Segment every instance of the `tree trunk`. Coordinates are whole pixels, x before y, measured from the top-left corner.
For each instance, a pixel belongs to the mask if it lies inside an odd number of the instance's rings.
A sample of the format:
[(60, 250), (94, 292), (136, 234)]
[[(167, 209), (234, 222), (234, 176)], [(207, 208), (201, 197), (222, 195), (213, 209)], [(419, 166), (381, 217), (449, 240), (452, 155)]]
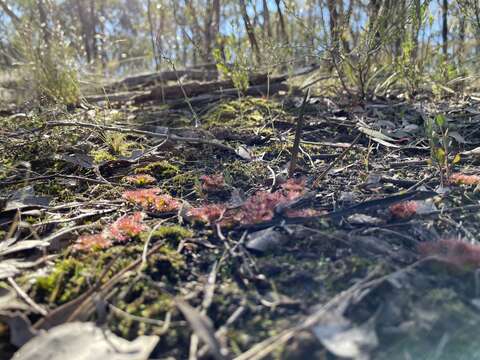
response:
[(19, 25), (21, 22), (20, 18), (13, 12), (3, 0), (0, 0), (0, 7), (9, 17), (15, 24), (15, 25)]
[(462, 65), (465, 58), (465, 17), (463, 14), (459, 14), (459, 35), (458, 56), (458, 61), (459, 65)]
[(412, 38), (413, 46), (411, 54), (411, 62), (415, 62), (417, 58), (419, 44), (418, 46), (418, 38), (422, 19), (421, 18), (421, 0), (414, 0), (414, 5), (415, 17), (413, 21), (412, 30)]
[(270, 15), (268, 6), (268, 2), (267, 0), (263, 0), (263, 26), (264, 36), (271, 38), (272, 36), (272, 32), (270, 22)]
[(48, 26), (48, 21), (47, 10), (45, 9), (45, 5), (42, 0), (37, 0), (37, 8), (38, 8), (41, 25), (43, 37), (45, 42), (46, 46), (49, 47), (51, 39), (51, 38)]
[(88, 17), (85, 10), (84, 5), (84, 1), (76, 0), (74, 1), (76, 4), (79, 19), (81, 24), (82, 34), (87, 61), (90, 64), (92, 60), (92, 54), (90, 46), (89, 35), (90, 34), (88, 20), (87, 22)]
[(445, 59), (447, 58), (448, 54), (448, 0), (443, 0), (442, 7), (442, 51)]
[(151, 0), (147, 0), (147, 14), (149, 26), (150, 40), (152, 49), (152, 53), (155, 64), (155, 68), (158, 72), (160, 68), (156, 46), (156, 41), (155, 37), (154, 26), (151, 7)]
[[(99, 21), (99, 33), (100, 35), (99, 40), (99, 44), (100, 56), (102, 67), (104, 71), (105, 72), (108, 59), (108, 55), (106, 50), (105, 41), (105, 22), (103, 21)], [(104, 18), (106, 18), (105, 7), (105, 3), (104, 1), (100, 1), (99, 6), (99, 11), (100, 15)]]
[(278, 13), (280, 27), (281, 33), (281, 37), (282, 41), (286, 44), (288, 44), (288, 37), (286, 29), (286, 27), (283, 14), (280, 6), (281, 0), (275, 0), (276, 5), (277, 9), (277, 15)]
[(95, 0), (90, 0), (90, 10), (89, 8), (90, 14), (90, 26), (89, 30), (90, 34), (90, 38), (91, 44), (90, 44), (92, 51), (92, 56), (95, 62), (99, 59), (98, 53), (97, 34), (97, 18), (96, 11)]
[(213, 0), (213, 2), (207, 1), (207, 8), (206, 19), (204, 28), (205, 44), (205, 53), (204, 60), (207, 62), (211, 62), (213, 59), (213, 50), (215, 43), (216, 38), (219, 32), (220, 18), (220, 0)]
[(160, 17), (157, 32), (156, 41), (157, 57), (159, 64), (161, 64), (162, 58), (164, 51), (163, 41), (162, 37), (164, 36), (165, 32), (165, 20), (166, 8), (162, 6), (160, 9)]
[(402, 45), (404, 41), (405, 37), (405, 31), (404, 31), (406, 24), (406, 15), (402, 15), (406, 13), (406, 0), (400, 0), (399, 3), (398, 10), (399, 8), (399, 13), (402, 14), (400, 26), (399, 26), (401, 30), (397, 33), (395, 40), (394, 47), (394, 53), (395, 57), (397, 57), (401, 56), (402, 50)]
[(193, 56), (194, 66), (197, 62), (197, 56), (200, 55), (203, 59), (207, 59), (208, 55), (202, 48), (204, 44), (202, 40), (202, 34), (204, 33), (199, 23), (196, 10), (191, 0), (185, 0), (186, 6), (190, 14), (191, 25), (193, 36), (193, 44), (194, 48), (193, 52)]
[(338, 13), (335, 0), (327, 0), (327, 6), (329, 14), (329, 27), (331, 42), (331, 46), (335, 47), (333, 48), (338, 48), (339, 37), (338, 20)]
[(221, 11), (221, 9), (220, 0), (213, 0), (213, 5), (212, 3), (213, 9), (213, 20), (211, 26), (212, 37), (213, 41), (215, 41), (220, 31)]
[(260, 54), (260, 50), (255, 36), (254, 30), (251, 24), (250, 20), (248, 16), (246, 5), (244, 0), (239, 0), (240, 8), (245, 28), (250, 44), (253, 53), (258, 64), (259, 63), (261, 62)]

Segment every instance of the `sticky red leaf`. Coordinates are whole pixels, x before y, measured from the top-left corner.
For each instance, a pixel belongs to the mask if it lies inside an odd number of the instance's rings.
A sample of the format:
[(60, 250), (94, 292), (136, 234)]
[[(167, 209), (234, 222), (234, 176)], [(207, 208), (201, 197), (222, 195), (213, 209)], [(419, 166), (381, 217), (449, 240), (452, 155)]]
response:
[(226, 206), (219, 204), (212, 204), (190, 209), (187, 213), (187, 216), (191, 218), (208, 224), (212, 224), (219, 220), (222, 217), (226, 210)]
[(406, 201), (391, 205), (389, 209), (389, 210), (393, 217), (400, 219), (405, 219), (409, 218), (417, 213), (418, 205), (415, 201)]
[(217, 192), (223, 190), (226, 184), (224, 178), (223, 174), (216, 174), (212, 175), (206, 175), (199, 177), (202, 182), (202, 189), (206, 192)]
[(306, 183), (304, 178), (291, 178), (281, 185), (281, 188), (284, 194), (288, 200), (294, 200), (298, 198), (304, 194), (306, 190)]
[(147, 228), (142, 222), (143, 214), (138, 212), (130, 216), (124, 216), (118, 219), (112, 224), (110, 226), (106, 232), (105, 236), (110, 237), (117, 241), (125, 241), (132, 238), (136, 236), (141, 232)]
[(240, 223), (245, 224), (252, 224), (270, 220), (272, 219), (275, 213), (275, 207), (289, 200), (279, 191), (272, 193), (265, 191), (259, 191), (246, 200), (237, 216)]
[(112, 244), (112, 242), (101, 234), (96, 234), (92, 235), (83, 235), (78, 238), (72, 248), (77, 251), (89, 251), (93, 249), (104, 249), (110, 247)]
[(136, 175), (128, 176), (122, 179), (126, 182), (130, 184), (142, 186), (143, 185), (148, 185), (156, 183), (156, 179), (152, 176), (148, 174), (138, 174)]
[(454, 173), (450, 175), (449, 179), (450, 183), (457, 184), (472, 185), (476, 185), (480, 184), (480, 176), (476, 175), (468, 175), (461, 173)]
[(129, 191), (123, 193), (122, 197), (128, 201), (140, 206), (145, 210), (163, 213), (173, 212), (178, 211), (181, 205), (181, 202), (167, 194), (158, 195), (162, 191), (158, 188), (151, 188), (149, 189), (144, 189)]
[(421, 243), (418, 247), (419, 254), (423, 257), (435, 257), (459, 269), (466, 270), (472, 270), (480, 267), (480, 245), (472, 244), (459, 240), (446, 239), (434, 242), (427, 242)]

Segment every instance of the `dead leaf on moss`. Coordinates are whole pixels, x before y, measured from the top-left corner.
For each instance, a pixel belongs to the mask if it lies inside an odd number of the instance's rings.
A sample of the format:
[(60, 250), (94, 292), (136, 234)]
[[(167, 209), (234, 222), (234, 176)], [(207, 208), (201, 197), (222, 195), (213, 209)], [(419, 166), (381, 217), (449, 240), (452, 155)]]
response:
[(121, 360), (146, 360), (157, 344), (159, 340), (159, 336), (141, 336), (132, 341), (128, 341), (119, 337), (107, 330), (100, 328), (89, 322), (86, 323), (76, 322), (64, 324), (53, 328), (48, 331), (37, 336), (28, 342), (16, 352), (12, 359), (17, 360), (53, 360), (98, 359)]

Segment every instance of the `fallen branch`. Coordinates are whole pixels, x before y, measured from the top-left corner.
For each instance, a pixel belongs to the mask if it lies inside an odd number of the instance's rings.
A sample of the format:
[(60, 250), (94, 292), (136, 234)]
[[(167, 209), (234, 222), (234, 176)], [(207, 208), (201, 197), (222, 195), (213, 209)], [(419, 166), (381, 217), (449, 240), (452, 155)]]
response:
[[(173, 109), (176, 109), (188, 106), (189, 102), (193, 106), (200, 106), (204, 104), (208, 104), (227, 98), (234, 98), (238, 97), (238, 89), (226, 89), (224, 90), (217, 91), (211, 94), (205, 94), (194, 97), (189, 99), (188, 103), (184, 99), (169, 101), (165, 103)], [(277, 83), (273, 84), (266, 84), (254, 86), (249, 87), (245, 93), (245, 95), (254, 96), (266, 96), (275, 94), (281, 91), (288, 91), (291, 89), (288, 85), (281, 83)]]
[(118, 132), (122, 133), (143, 135), (151, 137), (161, 138), (170, 140), (174, 142), (182, 142), (208, 145), (216, 147), (234, 154), (237, 154), (235, 149), (216, 140), (203, 139), (201, 138), (183, 137), (169, 133), (158, 133), (129, 128), (94, 124), (90, 123), (78, 122), (59, 121), (55, 122), (48, 122), (45, 127), (49, 128), (54, 127), (64, 126), (81, 127)]
[(126, 77), (119, 81), (108, 84), (103, 88), (108, 92), (109, 91), (120, 89), (133, 90), (140, 87), (144, 87), (159, 83), (164, 83), (168, 81), (176, 81), (180, 78), (185, 78), (189, 80), (200, 81), (211, 81), (218, 78), (218, 72), (213, 70), (208, 71), (200, 69), (185, 69), (181, 70), (172, 70), (160, 72), (155, 72)]
[(146, 95), (150, 92), (146, 91), (125, 91), (123, 92), (119, 92), (108, 94), (94, 95), (84, 96), (83, 99), (88, 103), (98, 103), (103, 101), (112, 102), (127, 102), (138, 96)]
[[(239, 92), (231, 80), (222, 80), (203, 83), (195, 82), (167, 86), (163, 85), (156, 86), (149, 91), (131, 91), (89, 96), (85, 96), (84, 100), (89, 103), (98, 103), (103, 101), (116, 102), (123, 102), (132, 101), (136, 103), (143, 103), (149, 101), (157, 101), (175, 106), (185, 103), (186, 98), (192, 103), (204, 100), (205, 95), (212, 96), (218, 99), (227, 96), (237, 96)], [(319, 67), (314, 64), (293, 72), (275, 76), (271, 76), (268, 74), (256, 74), (249, 77), (249, 86), (244, 92), (244, 94), (253, 96), (273, 94), (279, 91), (288, 89), (287, 85), (281, 83), (290, 78), (310, 73)]]
[[(158, 86), (152, 89), (148, 95), (139, 95), (133, 99), (136, 103), (140, 103), (153, 100), (160, 100), (163, 102), (170, 99), (189, 98), (213, 92), (224, 92), (228, 89), (238, 92), (232, 80), (225, 80), (216, 82), (202, 83), (195, 82), (169, 86)], [(249, 89), (247, 89), (247, 94), (251, 87), (262, 85), (269, 85), (279, 83), (293, 77), (307, 74), (317, 69), (319, 65), (313, 64), (304, 68), (297, 70), (292, 73), (287, 73), (275, 76), (271, 76), (268, 74), (249, 75)]]

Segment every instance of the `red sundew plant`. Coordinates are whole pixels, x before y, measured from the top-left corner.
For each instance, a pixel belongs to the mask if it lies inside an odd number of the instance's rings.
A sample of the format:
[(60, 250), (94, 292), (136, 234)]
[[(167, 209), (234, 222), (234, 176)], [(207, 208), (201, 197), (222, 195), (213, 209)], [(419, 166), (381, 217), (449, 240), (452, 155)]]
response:
[(148, 188), (150, 189), (133, 190), (129, 191), (125, 191), (122, 195), (123, 198), (128, 201), (136, 204), (146, 209), (154, 206), (156, 199), (161, 191), (159, 188)]
[(216, 174), (212, 175), (204, 175), (200, 177), (201, 182), (202, 180), (202, 184), (201, 186), (203, 191), (208, 192), (217, 192), (223, 190), (225, 187), (225, 180), (223, 174)]
[(158, 188), (151, 188), (149, 189), (143, 189), (139, 190), (127, 191), (123, 193), (122, 197), (128, 201), (141, 206), (145, 210), (153, 211), (161, 213), (165, 213), (178, 211), (181, 205), (181, 202), (166, 194), (158, 195), (162, 191)]
[(167, 194), (163, 194), (165, 195), (158, 195), (155, 201), (154, 208), (156, 212), (165, 213), (175, 212), (179, 210), (181, 206), (181, 202)]
[(272, 193), (264, 191), (260, 191), (255, 194), (246, 200), (236, 218), (243, 224), (252, 224), (270, 220), (274, 217), (275, 209), (279, 204), (287, 202), (289, 200), (279, 191)]
[(476, 185), (480, 184), (480, 176), (476, 175), (468, 175), (460, 173), (452, 173), (449, 178), (449, 182), (454, 184), (475, 185)]
[(423, 258), (428, 257), (434, 257), (461, 270), (471, 270), (480, 268), (480, 245), (472, 244), (459, 240), (445, 239), (439, 241), (422, 243), (418, 246), (417, 250)]
[[(281, 185), (281, 189), (272, 193), (265, 191), (259, 191), (247, 199), (241, 207), (236, 209), (226, 209), (225, 205), (217, 204), (213, 204), (191, 209), (187, 212), (187, 216), (194, 220), (198, 220), (210, 224), (217, 222), (223, 226), (231, 226), (237, 224), (253, 224), (271, 220), (275, 215), (275, 210), (277, 206), (284, 204), (297, 199), (305, 193), (306, 189), (304, 179), (290, 179)], [(286, 210), (285, 215), (291, 217), (298, 217), (315, 216), (321, 213), (314, 209), (298, 209), (294, 210)]]
[(391, 205), (389, 209), (389, 210), (393, 217), (400, 219), (405, 219), (409, 218), (417, 213), (418, 207), (418, 206), (417, 202), (413, 201), (406, 201)]
[(157, 180), (152, 176), (148, 174), (138, 174), (136, 175), (128, 176), (122, 179), (127, 183), (140, 186), (154, 184)]
[(137, 212), (130, 216), (124, 216), (118, 219), (107, 229), (106, 233), (108, 237), (112, 237), (114, 240), (122, 242), (134, 237), (146, 229), (146, 225), (142, 224), (143, 217), (143, 213)]
[(200, 207), (191, 209), (187, 212), (187, 216), (193, 219), (193, 220), (197, 220), (208, 224), (212, 224), (218, 221), (222, 217), (226, 210), (226, 206), (219, 204), (211, 204)]
[(298, 198), (304, 194), (306, 190), (306, 185), (305, 180), (304, 178), (300, 178), (296, 179), (290, 178), (285, 183), (281, 185), (283, 192), (289, 201), (290, 200), (294, 200)]
[(73, 246), (74, 251), (90, 251), (96, 249), (104, 249), (110, 247), (112, 244), (111, 240), (105, 237), (101, 234), (96, 234), (92, 235), (84, 235), (79, 237)]

